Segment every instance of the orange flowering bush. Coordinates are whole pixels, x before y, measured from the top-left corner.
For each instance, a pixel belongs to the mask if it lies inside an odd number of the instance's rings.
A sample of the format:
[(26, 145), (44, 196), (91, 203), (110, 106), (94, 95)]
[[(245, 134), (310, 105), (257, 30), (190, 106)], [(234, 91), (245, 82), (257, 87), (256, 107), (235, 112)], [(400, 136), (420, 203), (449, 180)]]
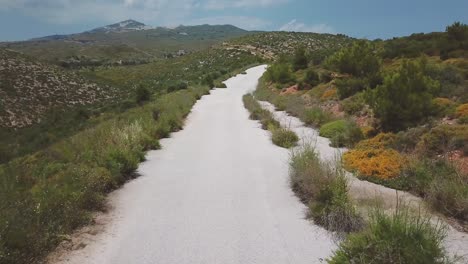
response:
[(343, 155), (344, 164), (347, 169), (358, 172), (361, 176), (368, 176), (386, 179), (397, 177), (400, 173), (405, 161), (404, 157), (395, 150), (387, 147), (393, 143), (395, 139), (395, 135), (390, 133), (382, 133), (371, 139), (361, 141), (356, 147), (355, 149), (351, 150)]
[(372, 138), (365, 140), (361, 141), (357, 144), (356, 149), (365, 149), (370, 148), (368, 149), (379, 148), (385, 148), (390, 146), (394, 143), (396, 139), (396, 135), (392, 133), (379, 133), (378, 135)]
[(321, 97), (322, 100), (329, 100), (333, 98), (336, 98), (337, 96), (337, 91), (334, 87), (333, 89), (328, 90), (323, 93)]
[(365, 126), (361, 127), (361, 130), (363, 134), (366, 137), (364, 138), (368, 138), (372, 136), (375, 132), (375, 128), (374, 128), (370, 126)]
[(437, 107), (444, 108), (448, 107), (454, 104), (455, 103), (451, 100), (447, 98), (437, 97), (439, 98), (435, 98), (432, 100), (433, 104), (437, 106)]
[(465, 117), (468, 116), (468, 102), (467, 104), (463, 104), (459, 106), (456, 108), (456, 112), (457, 116), (461, 117)]

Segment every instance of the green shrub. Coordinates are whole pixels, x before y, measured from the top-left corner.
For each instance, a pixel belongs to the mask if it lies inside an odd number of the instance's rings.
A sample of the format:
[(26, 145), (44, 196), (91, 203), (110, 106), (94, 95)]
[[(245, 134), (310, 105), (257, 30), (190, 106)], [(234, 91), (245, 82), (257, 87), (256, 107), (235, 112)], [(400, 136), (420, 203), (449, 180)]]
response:
[(363, 224), (362, 218), (356, 212), (348, 196), (348, 188), (346, 179), (343, 170), (331, 166), (322, 162), (317, 155), (313, 147), (309, 145), (305, 145), (299, 150), (293, 151), (290, 163), (290, 172), (291, 186), (293, 190), (300, 199), (309, 206), (309, 215), (317, 223), (329, 230), (341, 233), (346, 233), (359, 230)]
[(324, 124), (331, 121), (333, 119), (332, 118), (331, 114), (325, 111), (318, 107), (312, 107), (314, 108), (309, 108), (305, 109), (303, 113), (300, 117), (302, 121), (308, 125), (313, 125), (317, 127), (319, 127)]
[(305, 53), (305, 49), (302, 47), (300, 47), (296, 49), (295, 52), (293, 59), (293, 67), (294, 71), (296, 71), (307, 68), (308, 64), (308, 59)]
[(452, 125), (440, 125), (433, 128), (429, 131), (421, 136), (416, 146), (419, 152), (423, 153), (428, 156), (446, 155), (449, 151), (465, 149), (468, 141), (468, 125), (458, 124)]
[(333, 80), (333, 78), (331, 72), (327, 71), (322, 71), (320, 74), (320, 82), (324, 83), (328, 83)]
[(344, 99), (349, 97), (355, 94), (368, 88), (368, 84), (367, 80), (360, 78), (342, 78), (344, 79), (339, 79), (335, 81), (338, 93), (340, 99)]
[(346, 121), (341, 119), (342, 120), (338, 120), (327, 123), (323, 125), (320, 129), (320, 136), (329, 138), (333, 138), (335, 135), (344, 133), (347, 124)]
[(346, 113), (350, 115), (354, 115), (358, 113), (364, 109), (365, 105), (365, 99), (363, 93), (359, 93), (355, 95), (346, 99), (341, 102), (341, 109)]
[(250, 111), (250, 118), (254, 120), (259, 120), (262, 125), (262, 128), (268, 130), (272, 133), (272, 142), (276, 145), (281, 147), (288, 148), (292, 147), (296, 145), (299, 139), (297, 135), (292, 131), (288, 129), (281, 128), (280, 123), (274, 119), (272, 114), (270, 111), (263, 109), (260, 105), (251, 94), (243, 95), (243, 100), (245, 108)]
[(151, 92), (144, 86), (143, 85), (139, 85), (136, 90), (136, 102), (138, 103), (142, 103), (150, 100), (151, 96)]
[(373, 109), (376, 116), (380, 118), (382, 125), (385, 130), (397, 131), (417, 124), (427, 117), (427, 113), (432, 112), (432, 102), (433, 94), (437, 92), (440, 86), (439, 82), (433, 80), (425, 75), (426, 61), (422, 59), (415, 62), (406, 60), (397, 71), (386, 75), (383, 84), (378, 86), (377, 88), (367, 93), (367, 100), (369, 104)]
[(420, 215), (412, 215), (407, 208), (397, 208), (396, 212), (390, 215), (385, 214), (382, 210), (376, 210), (371, 213), (368, 227), (362, 232), (351, 234), (340, 244), (339, 248), (327, 262), (331, 264), (358, 263), (367, 264), (375, 263), (388, 264), (400, 263), (411, 264), (442, 263), (450, 263), (447, 257), (442, 243), (446, 235), (446, 229), (440, 225), (433, 225), (428, 217)]
[(277, 63), (268, 67), (268, 68), (265, 74), (265, 79), (272, 82), (284, 84), (287, 83), (294, 81), (294, 77), (290, 69), (288, 64), (282, 63)]
[(304, 82), (308, 84), (313, 87), (319, 84), (320, 83), (320, 79), (318, 73), (312, 69), (310, 67), (306, 72), (303, 81)]
[(285, 148), (290, 148), (296, 146), (297, 143), (299, 139), (297, 135), (292, 131), (288, 129), (282, 128), (278, 128), (280, 129), (274, 129), (272, 132), (272, 142), (276, 145)]
[(252, 95), (253, 94), (247, 94), (243, 96), (243, 102), (245, 107), (250, 113), (250, 118), (254, 120), (259, 120), (261, 124), (263, 129), (267, 130), (272, 129), (276, 129), (280, 128), (280, 126), (279, 122), (274, 119), (272, 114), (270, 111), (263, 109), (257, 101)]
[(171, 84), (167, 89), (167, 91), (168, 93), (173, 92), (180, 90), (183, 90), (188, 88), (188, 86), (187, 82), (178, 82), (174, 84)]
[(448, 34), (449, 38), (453, 39), (453, 40), (461, 42), (467, 40), (468, 40), (468, 25), (458, 22), (456, 22), (449, 26), (447, 26), (446, 31)]
[(444, 215), (458, 219), (462, 221), (468, 221), (468, 178), (463, 176), (452, 164), (444, 160), (440, 160), (419, 159), (413, 161), (404, 171), (401, 179), (405, 184), (406, 188), (424, 198), (431, 207), (437, 211), (443, 213)]
[(214, 87), (219, 88), (227, 88), (226, 84), (222, 82), (216, 82), (214, 86)]
[(354, 122), (347, 120), (336, 120), (323, 125), (320, 129), (320, 136), (330, 138), (331, 142), (331, 145), (335, 147), (352, 146), (364, 138), (361, 130)]

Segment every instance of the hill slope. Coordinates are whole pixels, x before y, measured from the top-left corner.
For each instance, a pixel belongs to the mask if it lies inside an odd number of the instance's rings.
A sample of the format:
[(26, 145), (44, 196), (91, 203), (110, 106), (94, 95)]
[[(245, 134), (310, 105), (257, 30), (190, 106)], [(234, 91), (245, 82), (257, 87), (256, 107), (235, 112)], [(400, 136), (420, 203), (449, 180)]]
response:
[(83, 105), (88, 105), (106, 101), (111, 101), (117, 96), (118, 90), (114, 88), (106, 86), (100, 86), (86, 80), (75, 74), (63, 71), (56, 67), (47, 65), (34, 60), (16, 52), (0, 48), (0, 127), (19, 128), (31, 125), (40, 121), (46, 113), (55, 109), (60, 109)]
[(303, 47), (310, 52), (319, 55), (323, 53), (330, 53), (339, 49), (347, 45), (353, 41), (353, 39), (344, 35), (339, 35), (295, 32), (262, 32), (264, 33), (253, 34), (236, 38), (224, 44), (229, 48), (235, 48), (237, 49), (248, 50), (267, 59), (271, 59), (283, 54), (291, 55), (299, 47)]

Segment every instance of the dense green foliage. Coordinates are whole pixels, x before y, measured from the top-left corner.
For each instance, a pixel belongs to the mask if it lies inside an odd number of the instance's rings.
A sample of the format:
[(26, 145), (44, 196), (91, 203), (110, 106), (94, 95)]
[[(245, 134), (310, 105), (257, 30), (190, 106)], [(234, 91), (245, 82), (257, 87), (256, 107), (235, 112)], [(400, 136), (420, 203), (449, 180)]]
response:
[(144, 102), (149, 101), (151, 97), (151, 93), (145, 86), (141, 85), (140, 84), (136, 90), (136, 102), (140, 104)]
[(265, 77), (267, 81), (269, 81), (277, 83), (284, 84), (289, 82), (294, 81), (294, 78), (288, 64), (282, 63), (277, 63), (268, 67), (267, 72), (266, 70)]
[(308, 66), (308, 59), (306, 55), (306, 52), (304, 47), (299, 47), (295, 52), (293, 59), (293, 63), (292, 64), (295, 71), (307, 68)]
[(328, 58), (326, 63), (333, 69), (346, 74), (350, 74), (356, 77), (366, 77), (375, 75), (379, 73), (381, 64), (382, 63), (377, 53), (376, 48), (372, 43), (367, 41), (361, 40), (362, 41), (357, 41), (351, 46), (347, 48), (344, 48), (334, 54)]
[(416, 33), (406, 37), (394, 38), (383, 43), (384, 49), (383, 57), (387, 58), (394, 58), (399, 57), (414, 58), (424, 54), (431, 56), (440, 56), (441, 59), (445, 60), (451, 58), (457, 58), (466, 57), (468, 46), (468, 26), (459, 22), (456, 22), (446, 28), (446, 32), (443, 33), (439, 32), (430, 33), (426, 34), (422, 33)]
[(307, 69), (304, 77), (303, 82), (313, 87), (319, 84), (320, 82), (320, 78), (318, 73), (314, 70), (310, 68), (308, 69)]
[(369, 264), (373, 263), (392, 264), (399, 263), (404, 264), (450, 263), (447, 258), (442, 243), (446, 235), (445, 228), (439, 225), (434, 227), (429, 218), (419, 215), (412, 215), (408, 209), (398, 208), (392, 215), (388, 215), (380, 210), (374, 211), (370, 216), (369, 225), (364, 231), (351, 234), (342, 242), (332, 258), (327, 261), (331, 264), (341, 264), (354, 263)]
[(400, 130), (417, 124), (425, 118), (431, 113), (433, 94), (437, 92), (440, 88), (439, 82), (432, 79), (425, 74), (426, 68), (426, 60), (419, 60), (415, 62), (411, 61), (404, 61), (397, 71), (389, 73), (385, 76), (383, 84), (378, 86), (375, 90), (369, 92), (368, 101), (375, 113), (381, 120), (383, 128), (387, 130)]
[(340, 119), (340, 120), (333, 121), (325, 124), (321, 126), (320, 131), (320, 136), (330, 138), (331, 146), (336, 147), (351, 147), (364, 138), (360, 128), (351, 120), (344, 120)]

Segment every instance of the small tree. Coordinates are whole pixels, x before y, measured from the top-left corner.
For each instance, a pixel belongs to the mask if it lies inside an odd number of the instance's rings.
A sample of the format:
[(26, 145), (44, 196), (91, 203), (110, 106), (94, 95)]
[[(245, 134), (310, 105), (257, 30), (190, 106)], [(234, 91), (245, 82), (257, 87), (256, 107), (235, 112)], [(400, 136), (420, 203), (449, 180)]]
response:
[(140, 104), (144, 102), (149, 101), (151, 96), (151, 92), (143, 85), (141, 84), (137, 87), (136, 92), (136, 102)]
[(305, 50), (303, 47), (298, 47), (300, 48), (296, 49), (295, 54), (293, 60), (293, 67), (294, 71), (295, 71), (307, 68), (308, 64), (308, 61)]
[(426, 59), (421, 59), (415, 62), (411, 61), (405, 61), (396, 72), (388, 74), (384, 79), (383, 84), (374, 89), (367, 92), (367, 100), (377, 117), (381, 119), (382, 125), (385, 130), (391, 130), (395, 131), (409, 127), (416, 124), (426, 117), (431, 113), (433, 94), (438, 90), (440, 86), (439, 82), (432, 79), (425, 74), (426, 70)]
[(293, 81), (294, 79), (288, 64), (282, 63), (277, 63), (268, 67), (265, 77), (267, 81), (270, 81), (283, 84), (286, 83)]
[(446, 28), (446, 32), (447, 32), (450, 39), (453, 39), (460, 42), (467, 40), (468, 40), (468, 25), (459, 22), (455, 22), (455, 23), (451, 25)]
[(308, 84), (312, 86), (315, 86), (319, 84), (320, 83), (320, 79), (318, 73), (312, 69), (308, 69), (306, 72), (305, 76), (303, 81)]
[(326, 63), (329, 67), (342, 73), (350, 74), (356, 77), (366, 77), (378, 74), (381, 68), (381, 60), (373, 43), (369, 41), (361, 40), (363, 41), (357, 41), (350, 47), (344, 48), (337, 52), (327, 59)]

